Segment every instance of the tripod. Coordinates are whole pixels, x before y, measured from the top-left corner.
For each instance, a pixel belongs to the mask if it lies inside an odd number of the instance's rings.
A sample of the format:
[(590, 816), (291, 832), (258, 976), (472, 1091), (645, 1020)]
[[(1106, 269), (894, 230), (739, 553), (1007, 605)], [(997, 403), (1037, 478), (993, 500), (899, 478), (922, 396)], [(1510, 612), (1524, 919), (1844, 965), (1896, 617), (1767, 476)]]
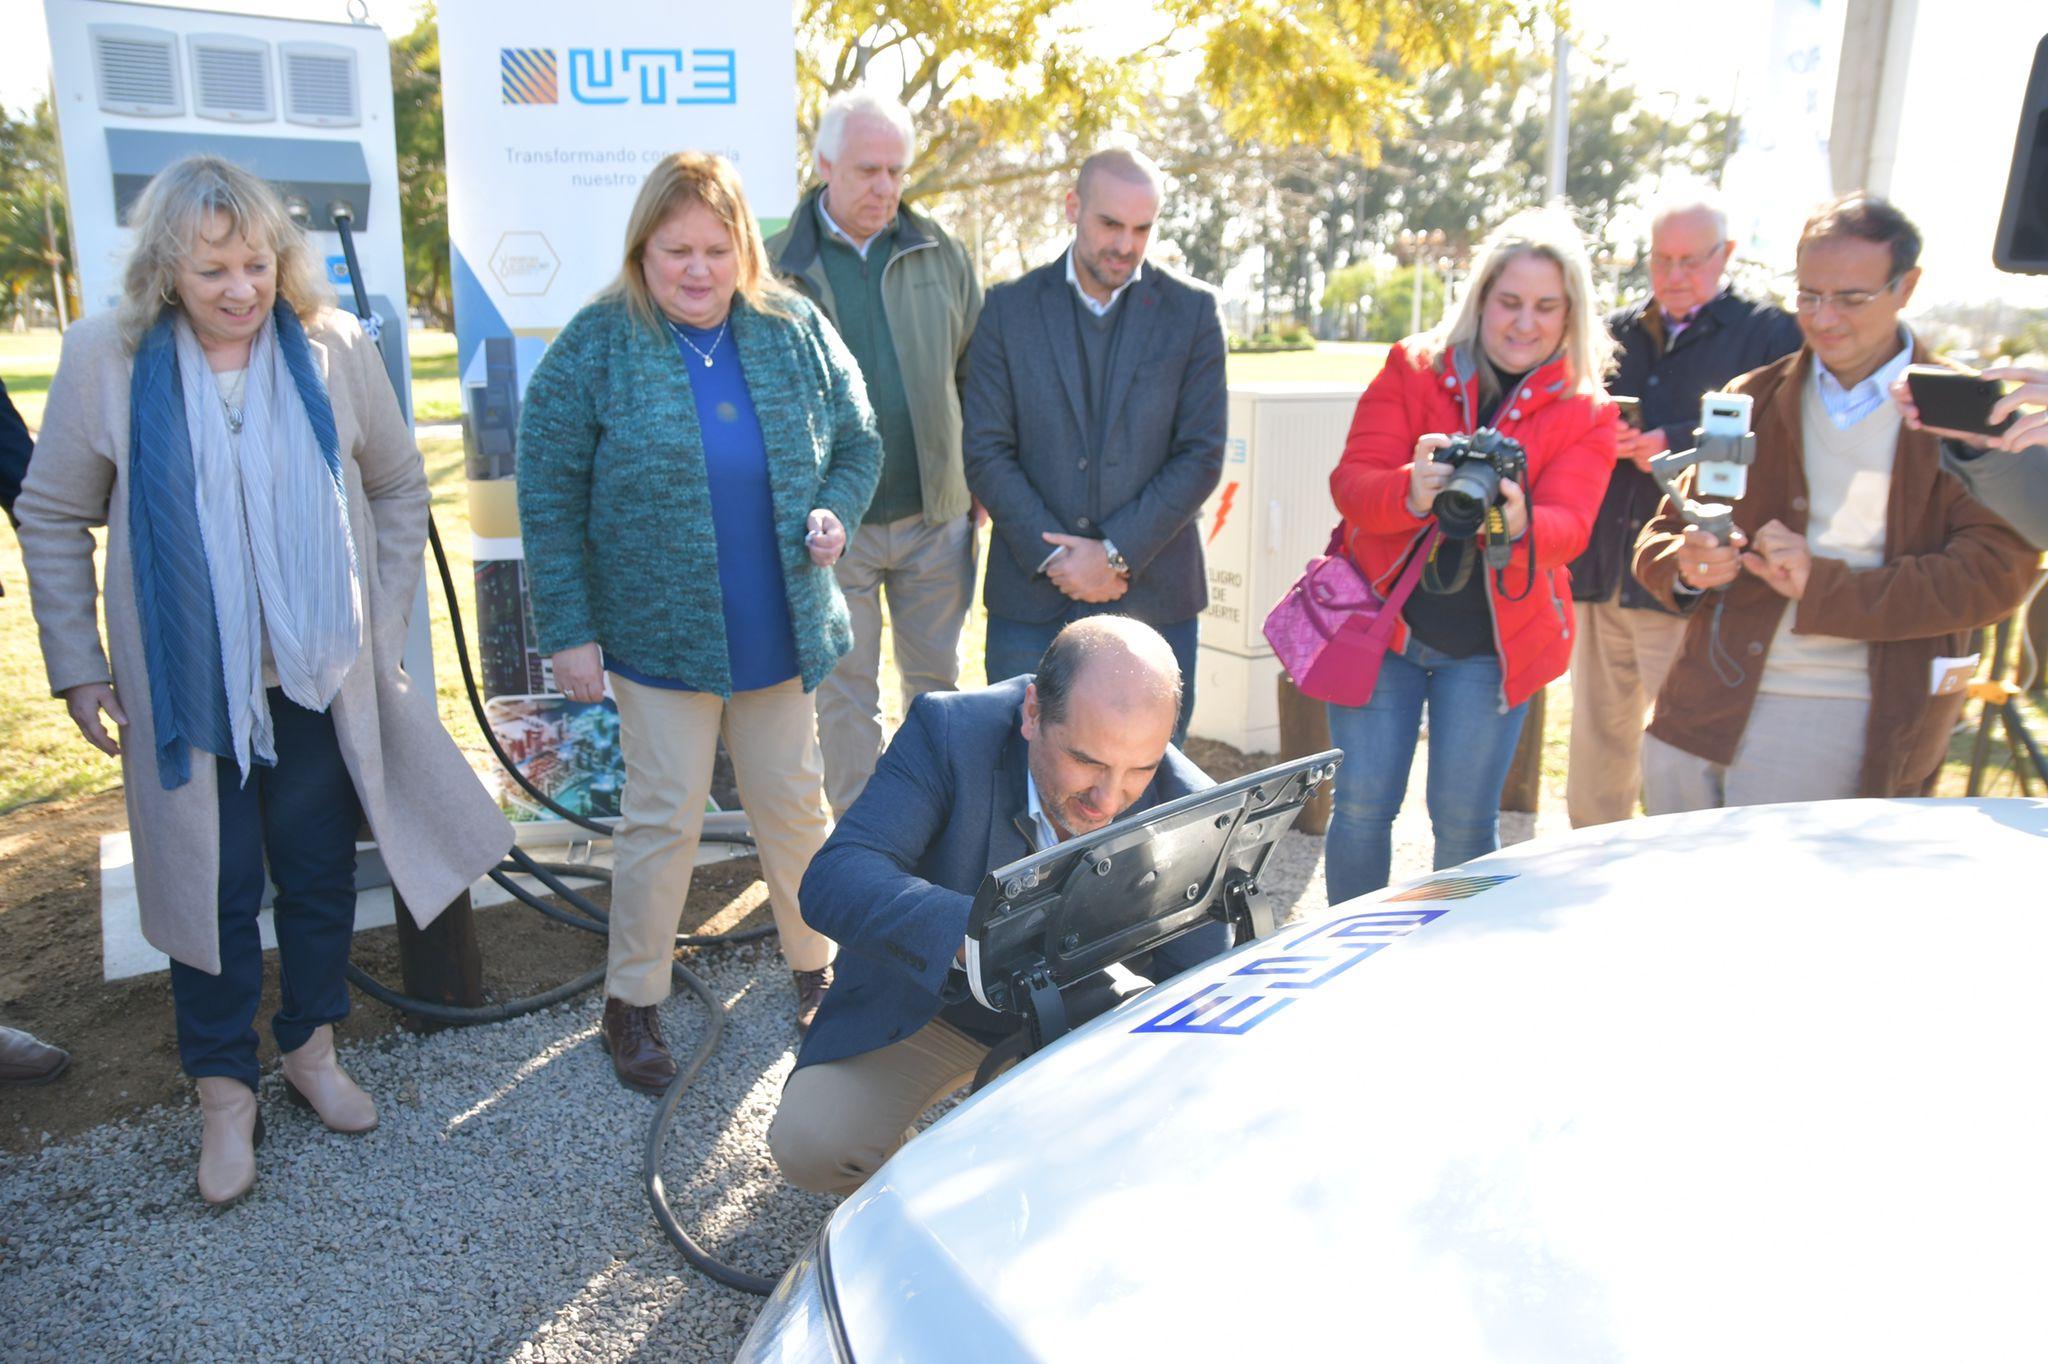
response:
[[(2012, 640), (2014, 619), (2023, 616), (2025, 607), (2013, 617), (2000, 621), (1995, 628), (1987, 676), (1968, 685), (1968, 697), (1981, 703), (1965, 796), (1982, 795), (1994, 717), (2002, 724), (2021, 795), (2028, 796), (2035, 794), (2028, 774), (2039, 780), (2044, 792), (2048, 792), (2048, 762), (2044, 762), (2043, 751), (2027, 727), (2018, 699), (2023, 689), (2008, 676), (2006, 655)], [(2012, 661), (2011, 675), (2016, 677), (2026, 665), (2027, 649)]]

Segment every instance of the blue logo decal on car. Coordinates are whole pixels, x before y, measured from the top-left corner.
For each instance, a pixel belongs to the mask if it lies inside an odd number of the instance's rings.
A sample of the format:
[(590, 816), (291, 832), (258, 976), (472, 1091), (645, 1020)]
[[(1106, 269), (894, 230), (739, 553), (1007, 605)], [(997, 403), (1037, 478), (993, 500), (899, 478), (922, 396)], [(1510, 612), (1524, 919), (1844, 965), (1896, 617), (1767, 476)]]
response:
[[(1131, 1032), (1243, 1035), (1306, 993), (1320, 988), (1360, 962), (1449, 911), (1444, 909), (1374, 909), (1321, 924), (1276, 941), (1272, 949), (1256, 955), (1221, 981), (1213, 982), (1132, 1027)], [(1434, 880), (1387, 897), (1379, 903), (1466, 900), (1512, 877), (1467, 875)]]

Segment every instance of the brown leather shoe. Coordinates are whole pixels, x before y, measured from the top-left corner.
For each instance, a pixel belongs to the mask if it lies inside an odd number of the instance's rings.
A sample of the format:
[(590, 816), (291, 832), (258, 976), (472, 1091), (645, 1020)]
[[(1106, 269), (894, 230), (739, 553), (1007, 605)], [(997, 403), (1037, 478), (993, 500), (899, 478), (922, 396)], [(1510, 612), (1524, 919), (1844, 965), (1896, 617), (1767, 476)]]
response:
[(661, 1036), (656, 1006), (633, 1006), (607, 995), (601, 1033), (619, 1080), (628, 1087), (655, 1094), (660, 1094), (677, 1075), (677, 1066)]
[(826, 994), (832, 983), (832, 967), (829, 963), (819, 970), (797, 970), (792, 972), (797, 996), (796, 1022), (799, 1033), (806, 1033), (813, 1022)]
[(68, 1052), (42, 1042), (29, 1033), (9, 1027), (0, 1027), (0, 1084), (20, 1086), (40, 1085), (56, 1079), (67, 1068), (71, 1058)]

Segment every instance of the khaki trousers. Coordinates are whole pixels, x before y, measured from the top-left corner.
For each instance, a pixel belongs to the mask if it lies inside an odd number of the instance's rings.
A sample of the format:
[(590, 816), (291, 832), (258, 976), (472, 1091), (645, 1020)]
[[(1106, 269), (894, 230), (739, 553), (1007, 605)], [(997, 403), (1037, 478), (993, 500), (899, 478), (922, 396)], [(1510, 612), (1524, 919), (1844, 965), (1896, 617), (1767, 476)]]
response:
[(1723, 767), (1648, 735), (1643, 750), (1644, 801), (1649, 815), (1695, 810), (1788, 802), (1851, 798), (1858, 794), (1868, 721), (1868, 701), (1787, 696), (1759, 693), (1731, 762)]
[(851, 1194), (914, 1134), (910, 1127), (928, 1107), (970, 1082), (989, 1049), (942, 1020), (935, 1019), (912, 1036), (879, 1049), (835, 1061), (797, 1068), (790, 1076), (768, 1135), (771, 1153), (790, 1184), (816, 1193)]
[(879, 671), (883, 594), (886, 590), (895, 664), (901, 679), (904, 706), (925, 692), (955, 689), (959, 674), (959, 641), (972, 596), (975, 544), (970, 518), (963, 516), (939, 526), (928, 526), (919, 515), (884, 524), (860, 526), (834, 571), (851, 615), (853, 646), (817, 690), (817, 708), (827, 796), (835, 816), (843, 817), (872, 775), (884, 745)]
[(1618, 596), (1603, 602), (1574, 604), (1578, 630), (1571, 667), (1573, 698), (1568, 760), (1567, 807), (1573, 828), (1633, 818), (1642, 775), (1640, 752), (1647, 718), (1684, 638), (1688, 619), (1655, 611), (1621, 607)]
[(817, 970), (833, 960), (834, 944), (802, 921), (797, 893), (802, 875), (831, 830), (822, 802), (822, 779), (812, 702), (798, 679), (724, 699), (714, 694), (649, 687), (612, 673), (608, 677), (619, 709), (626, 773), (621, 820), (614, 837), (615, 860), (606, 988), (609, 995), (636, 1007), (658, 1003), (670, 993), (675, 937), (686, 899), (710, 790), (717, 741), (723, 735), (758, 850), (783, 954), (792, 970)]

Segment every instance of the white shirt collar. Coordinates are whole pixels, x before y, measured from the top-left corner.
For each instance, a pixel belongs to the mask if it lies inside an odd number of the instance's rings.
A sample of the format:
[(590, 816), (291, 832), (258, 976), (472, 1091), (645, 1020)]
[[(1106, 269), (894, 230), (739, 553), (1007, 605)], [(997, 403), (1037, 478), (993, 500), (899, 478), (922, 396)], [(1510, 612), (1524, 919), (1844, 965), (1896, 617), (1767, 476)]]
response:
[(817, 211), (823, 224), (829, 232), (838, 237), (856, 251), (862, 259), (866, 261), (870, 248), (881, 233), (877, 233), (865, 242), (857, 241), (834, 220), (826, 206), (827, 192), (820, 192), (816, 200)]
[(1114, 290), (1107, 302), (1100, 302), (1083, 290), (1077, 278), (1073, 257), (1073, 249), (1071, 244), (1065, 258), (1065, 275), (1068, 283), (1084, 305), (1097, 317), (1103, 316), (1116, 304), (1122, 293), (1141, 278), (1144, 262), (1139, 262), (1126, 284)]
[(1899, 328), (1901, 350), (1875, 372), (1854, 386), (1845, 387), (1827, 367), (1816, 358), (1813, 367), (1816, 390), (1826, 411), (1838, 429), (1846, 429), (1856, 424), (1889, 401), (1889, 388), (1912, 362), (1913, 338), (1911, 331), (1902, 323)]
[(1035, 851), (1043, 851), (1055, 846), (1061, 841), (1059, 833), (1042, 807), (1034, 776), (1027, 771), (1027, 814), (1032, 824), (1035, 836)]

